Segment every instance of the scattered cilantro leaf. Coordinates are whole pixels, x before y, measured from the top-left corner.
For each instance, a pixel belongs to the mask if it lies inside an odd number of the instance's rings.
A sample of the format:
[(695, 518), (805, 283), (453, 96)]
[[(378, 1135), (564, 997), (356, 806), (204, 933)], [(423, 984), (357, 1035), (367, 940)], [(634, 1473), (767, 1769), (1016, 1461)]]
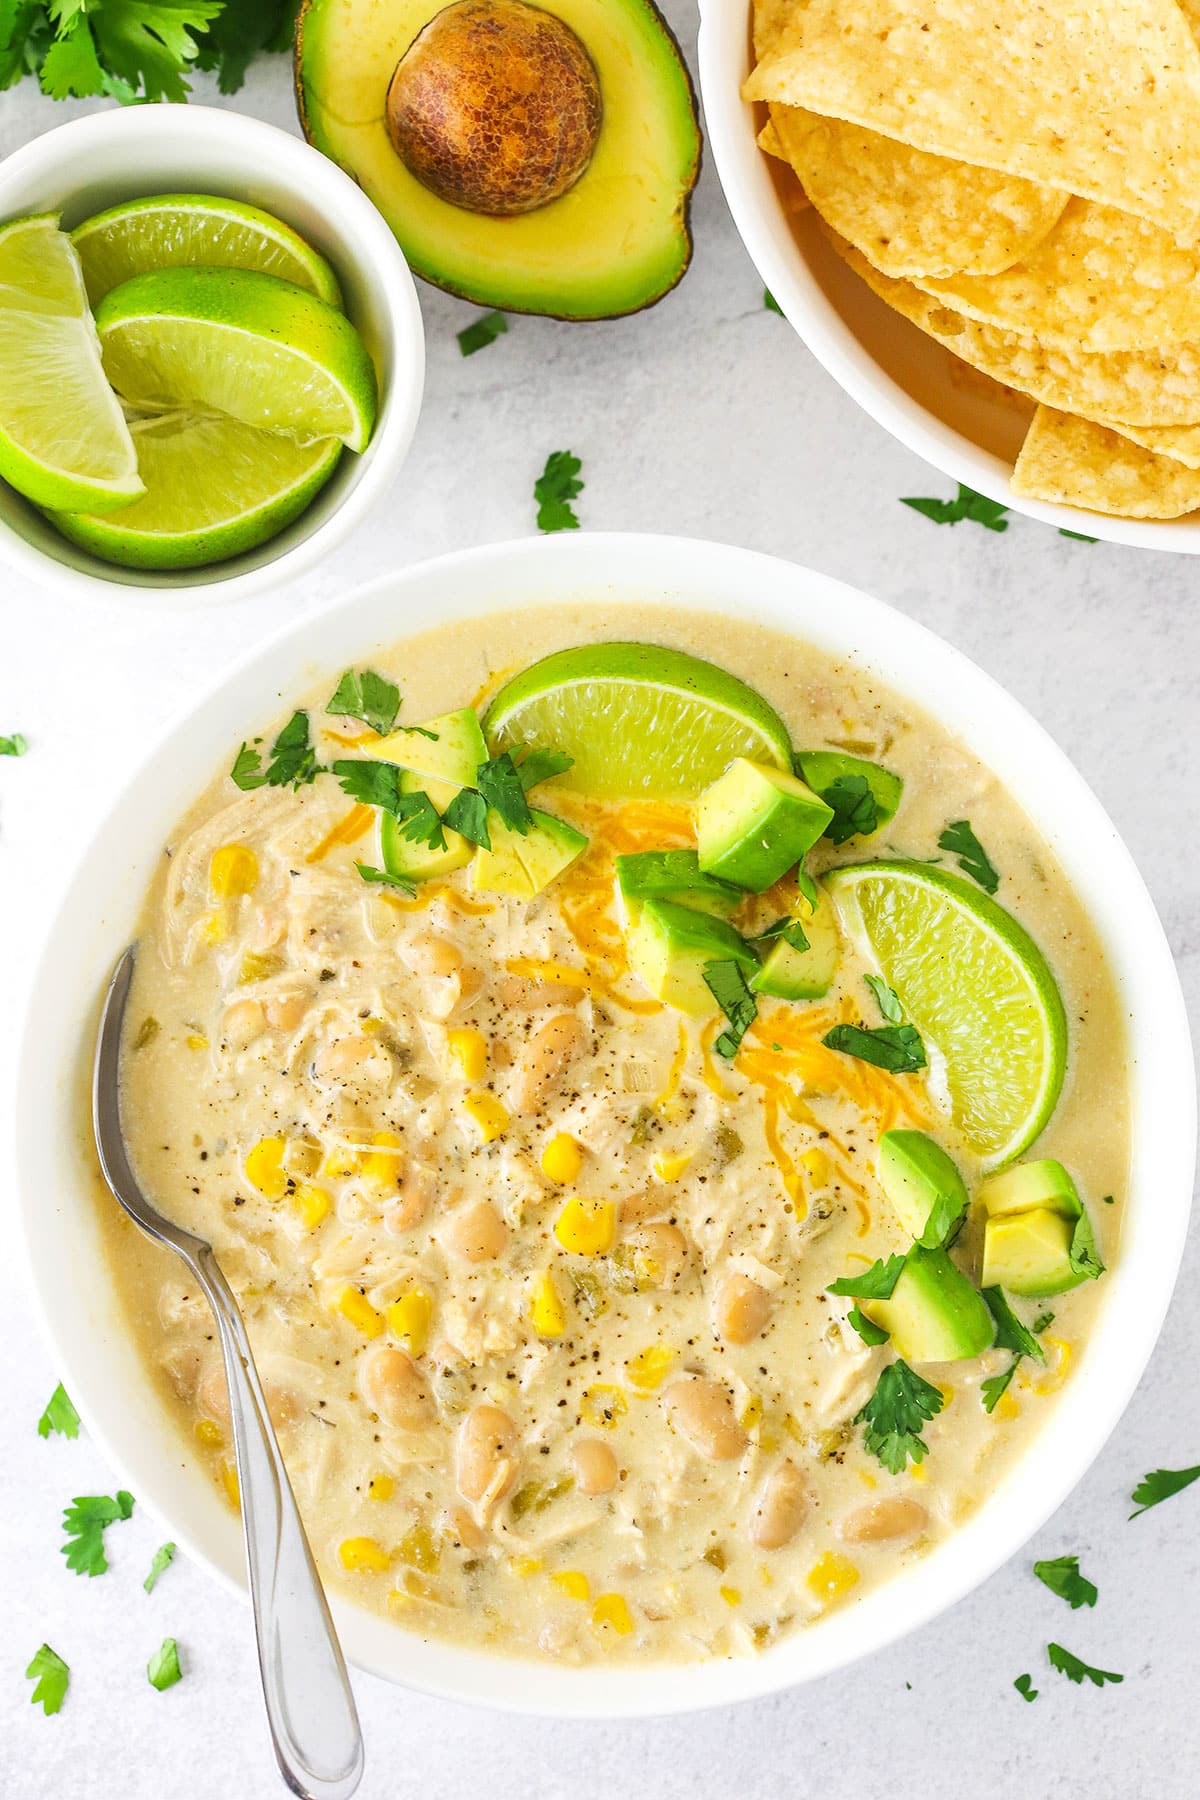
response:
[(566, 529), (579, 529), (579, 519), (569, 503), (583, 490), (584, 483), (580, 478), (581, 460), (570, 451), (552, 451), (548, 457), (542, 474), (534, 483), (534, 497), (537, 502), (537, 526), (545, 533)]
[(1059, 528), (1059, 535), (1072, 540), (1093, 544), (1098, 541), (1096, 538), (1083, 533), (1077, 532), (1064, 528)]
[(1026, 1702), (1034, 1702), (1038, 1697), (1040, 1691), (1033, 1688), (1031, 1676), (1027, 1673), (1023, 1673), (1014, 1680), (1013, 1686)]
[(980, 1290), (997, 1326), (994, 1348), (1014, 1351), (1019, 1356), (1027, 1356), (1044, 1363), (1045, 1353), (1035, 1334), (1036, 1329), (1027, 1328), (1014, 1313), (1000, 1286), (992, 1286)]
[(399, 816), (399, 810), (405, 798), (400, 785), (402, 772), (396, 764), (369, 757), (334, 760), (331, 771), (347, 795), (359, 802)]
[(316, 753), (309, 740), (309, 722), (307, 712), (296, 711), (280, 732), (272, 746), (271, 759), (265, 773), (267, 785), (276, 787), (291, 786), (296, 789), (312, 782), (320, 771), (316, 761)]
[(938, 839), (938, 846), (956, 856), (960, 870), (971, 878), (989, 894), (994, 895), (999, 885), (1000, 875), (991, 862), (967, 820), (960, 820), (947, 825)]
[(134, 1497), (125, 1490), (119, 1490), (115, 1496), (77, 1496), (69, 1507), (64, 1509), (63, 1528), (68, 1541), (60, 1548), (70, 1569), (77, 1574), (93, 1577), (104, 1573), (109, 1566), (104, 1553), (104, 1530), (110, 1523), (129, 1519), (134, 1508)]
[(470, 842), (487, 850), (491, 850), (491, 841), (487, 826), (487, 803), (481, 794), (470, 788), (461, 788), (453, 798), (442, 815), (444, 824), (459, 833)]
[(950, 1193), (939, 1192), (927, 1216), (925, 1225), (917, 1242), (924, 1248), (932, 1249), (948, 1247), (958, 1235), (963, 1223), (965, 1212), (960, 1200)]
[(1048, 1658), (1052, 1666), (1074, 1683), (1081, 1684), (1085, 1679), (1100, 1687), (1107, 1683), (1120, 1684), (1124, 1678), (1121, 1674), (1107, 1671), (1091, 1666), (1060, 1645), (1053, 1642), (1047, 1645)]
[(801, 865), (796, 869), (796, 880), (798, 891), (809, 907), (811, 912), (816, 912), (819, 900), (819, 894), (815, 881)]
[(922, 1040), (915, 1027), (910, 1024), (869, 1028), (860, 1025), (838, 1024), (826, 1033), (822, 1041), (827, 1047), (882, 1068), (890, 1073), (910, 1073), (925, 1067), (926, 1061)]
[(801, 952), (810, 949), (810, 942), (799, 919), (785, 915), (777, 919), (754, 937), (753, 942), (758, 943), (770, 942), (780, 938), (796, 951)]
[(35, 1653), (25, 1671), (26, 1677), (37, 1681), (31, 1697), (31, 1704), (41, 1704), (47, 1716), (60, 1712), (69, 1684), (70, 1673), (68, 1664), (47, 1644), (43, 1643)]
[(152, 1592), (157, 1583), (159, 1577), (171, 1563), (175, 1555), (176, 1547), (173, 1542), (166, 1542), (158, 1548), (153, 1557), (149, 1571), (143, 1583), (144, 1591), (148, 1594)]
[(1071, 1554), (1052, 1559), (1036, 1561), (1033, 1565), (1033, 1574), (1055, 1594), (1067, 1602), (1074, 1611), (1083, 1606), (1094, 1607), (1098, 1594), (1097, 1586), (1080, 1574), (1078, 1556)]
[(494, 310), (481, 316), (456, 334), (461, 356), (467, 357), (489, 346), (500, 336), (508, 332), (507, 318), (502, 312)]
[(533, 826), (533, 818), (526, 796), (525, 788), (511, 754), (507, 751), (478, 765), (475, 786), (485, 802), (497, 812), (505, 826), (525, 836)]
[(1070, 1266), (1073, 1272), (1089, 1279), (1098, 1279), (1105, 1271), (1105, 1266), (1099, 1254), (1091, 1221), (1085, 1207), (1075, 1221), (1069, 1251)]
[(1182, 1491), (1200, 1478), (1200, 1464), (1189, 1468), (1175, 1470), (1169, 1469), (1157, 1469), (1143, 1476), (1130, 1497), (1138, 1510), (1129, 1515), (1130, 1519), (1136, 1518), (1154, 1506)]
[(1036, 1318), (1031, 1328), (1035, 1335), (1040, 1335), (1045, 1332), (1054, 1321), (1054, 1312), (1045, 1312)]
[(900, 1025), (904, 1019), (903, 1009), (896, 993), (882, 977), (869, 973), (863, 977), (877, 1001), (881, 1013), (886, 1022), (893, 1025)]
[(409, 894), (415, 894), (415, 884), (406, 878), (390, 871), (356, 861), (356, 868), (364, 882), (395, 887)]
[(1011, 1382), (1021, 1360), (1021, 1356), (1014, 1356), (1007, 1369), (999, 1374), (985, 1379), (981, 1385), (981, 1400), (985, 1412), (990, 1415)]
[(871, 1398), (855, 1417), (854, 1423), (863, 1422), (865, 1426), (865, 1447), (893, 1474), (902, 1473), (909, 1460), (919, 1464), (927, 1453), (927, 1446), (920, 1435), (922, 1425), (943, 1410), (944, 1398), (940, 1390), (919, 1376), (905, 1361), (899, 1359), (883, 1368)]
[(38, 1421), (37, 1432), (40, 1437), (47, 1438), (51, 1432), (73, 1439), (77, 1438), (80, 1424), (79, 1416), (63, 1385), (59, 1382)]
[(266, 776), (261, 770), (261, 757), (258, 751), (250, 745), (243, 742), (235, 758), (230, 774), (231, 778), (236, 786), (243, 791), (251, 791), (266, 784)]
[(886, 1299), (891, 1296), (905, 1264), (905, 1257), (897, 1252), (884, 1260), (879, 1260), (859, 1273), (840, 1278), (829, 1285), (827, 1291), (834, 1294), (856, 1298), (877, 1299)]
[(7, 736), (0, 736), (0, 756), (19, 757), (25, 755), (28, 749), (28, 744), (24, 735), (18, 732)]
[(399, 823), (399, 836), (413, 842), (426, 845), (436, 851), (447, 847), (441, 818), (428, 794), (422, 790), (400, 795), (394, 814)]
[(784, 316), (781, 308), (770, 290), (764, 288), (763, 295), (763, 305), (764, 309), (775, 313), (780, 316)]
[(951, 501), (926, 497), (903, 497), (901, 502), (936, 523), (953, 525), (963, 520), (973, 522), (995, 532), (1004, 532), (1008, 525), (1007, 517), (1008, 507), (990, 499), (959, 483), (957, 497)]
[(732, 959), (717, 959), (704, 964), (702, 971), (703, 978), (728, 1021), (728, 1026), (714, 1041), (714, 1049), (727, 1060), (735, 1057), (745, 1034), (757, 1016), (757, 999), (748, 986), (742, 967)]
[(400, 692), (396, 685), (371, 670), (364, 670), (360, 675), (349, 669), (342, 676), (325, 709), (326, 715), (341, 716), (362, 720), (379, 736), (387, 734), (393, 728), (400, 706)]
[(856, 835), (869, 835), (879, 827), (877, 802), (866, 777), (859, 774), (848, 774), (836, 778), (829, 787), (821, 791), (820, 798), (833, 809), (834, 816), (821, 834), (837, 846)]
[(855, 1305), (847, 1315), (847, 1321), (867, 1345), (874, 1347), (888, 1341), (890, 1334), (863, 1314), (859, 1306)]
[(570, 769), (575, 759), (563, 751), (535, 746), (527, 751), (515, 762), (522, 787), (526, 793), (539, 784)]
[(182, 1678), (183, 1672), (180, 1665), (177, 1642), (174, 1638), (167, 1637), (150, 1658), (147, 1667), (147, 1674), (150, 1685), (160, 1692), (178, 1683)]

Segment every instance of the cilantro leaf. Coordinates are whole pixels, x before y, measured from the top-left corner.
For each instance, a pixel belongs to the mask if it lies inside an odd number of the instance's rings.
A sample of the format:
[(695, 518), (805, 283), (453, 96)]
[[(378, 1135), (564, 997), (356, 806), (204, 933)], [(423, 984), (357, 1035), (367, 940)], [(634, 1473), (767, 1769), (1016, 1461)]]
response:
[(521, 835), (526, 835), (533, 827), (533, 816), (526, 797), (525, 786), (510, 753), (506, 751), (478, 766), (475, 787), (485, 802), (497, 812), (505, 826)]
[(278, 787), (291, 786), (297, 789), (314, 781), (317, 774), (321, 772), (317, 764), (315, 750), (309, 743), (309, 721), (306, 711), (295, 711), (272, 745), (272, 759), (266, 768), (265, 778), (268, 785)]
[(219, 92), (231, 95), (242, 86), (250, 60), (260, 51), (279, 52), (291, 50), (298, 0), (226, 0), (223, 8), (200, 39), (201, 47), (196, 63), (198, 69), (217, 71)]
[(261, 757), (259, 752), (249, 744), (243, 742), (236, 756), (230, 772), (230, 777), (236, 786), (243, 791), (251, 791), (266, 784), (266, 776), (261, 770)]
[(860, 1307), (856, 1304), (847, 1315), (847, 1321), (867, 1345), (873, 1347), (880, 1345), (889, 1340), (890, 1334), (863, 1314)]
[(403, 838), (439, 851), (447, 846), (441, 818), (428, 794), (422, 790), (400, 795), (394, 815), (399, 822), (399, 835)]
[(0, 756), (20, 757), (27, 753), (28, 745), (26, 738), (20, 733), (15, 733), (9, 736), (0, 736)]
[(770, 942), (780, 938), (799, 953), (810, 949), (810, 942), (799, 919), (785, 915), (777, 919), (751, 940), (756, 943)]
[(1157, 1469), (1143, 1476), (1130, 1497), (1138, 1509), (1128, 1517), (1132, 1520), (1154, 1506), (1182, 1491), (1200, 1478), (1200, 1464), (1189, 1468), (1175, 1470), (1169, 1469)]
[(396, 764), (369, 757), (334, 760), (331, 771), (346, 794), (361, 804), (373, 806), (397, 816), (404, 797), (400, 786), (402, 772)]
[(396, 887), (409, 894), (414, 894), (416, 890), (413, 882), (388, 870), (374, 867), (357, 861), (356, 867), (363, 881), (369, 883), (392, 886)]
[(179, 1661), (177, 1641), (169, 1636), (150, 1658), (147, 1667), (148, 1681), (156, 1690), (163, 1691), (179, 1682), (183, 1673)]
[(473, 789), (464, 787), (453, 798), (442, 815), (444, 824), (458, 833), (472, 843), (487, 850), (491, 850), (491, 841), (487, 826), (487, 803), (481, 794)]
[(757, 1017), (757, 999), (748, 986), (742, 967), (733, 959), (715, 959), (704, 964), (702, 970), (703, 978), (729, 1023), (727, 1028), (714, 1040), (714, 1047), (720, 1055), (728, 1059), (735, 1057), (744, 1035)]
[(883, 978), (875, 974), (867, 973), (863, 978), (876, 999), (881, 1013), (887, 1023), (894, 1025), (900, 1025), (904, 1019), (904, 1012), (898, 997), (895, 992)]
[(25, 1672), (27, 1678), (37, 1680), (31, 1698), (31, 1704), (41, 1704), (47, 1717), (60, 1711), (69, 1685), (70, 1672), (68, 1664), (47, 1644), (43, 1643), (33, 1656)]
[(1123, 1675), (1090, 1666), (1060, 1645), (1052, 1642), (1046, 1646), (1050, 1664), (1074, 1683), (1081, 1684), (1085, 1679), (1100, 1687), (1107, 1683), (1122, 1683)]
[(575, 759), (565, 752), (548, 748), (536, 747), (525, 751), (516, 764), (522, 787), (526, 793), (544, 781), (570, 769)]
[(1056, 1595), (1066, 1601), (1074, 1611), (1083, 1606), (1094, 1607), (1098, 1594), (1096, 1586), (1080, 1574), (1077, 1555), (1065, 1555), (1054, 1559), (1034, 1561), (1033, 1574)]
[(1027, 1673), (1019, 1675), (1012, 1684), (1026, 1702), (1034, 1702), (1038, 1696), (1039, 1690), (1033, 1689), (1031, 1676)]
[(981, 1290), (982, 1297), (989, 1308), (997, 1327), (994, 1347), (1015, 1352), (1018, 1357), (1028, 1356), (1044, 1363), (1045, 1353), (1033, 1331), (1022, 1323), (1013, 1311), (1000, 1286), (991, 1286)]
[(860, 1273), (840, 1278), (829, 1285), (827, 1291), (834, 1294), (857, 1298), (886, 1299), (891, 1296), (905, 1264), (905, 1256), (896, 1253), (883, 1260), (878, 1260)]
[(467, 357), (490, 345), (501, 335), (508, 333), (507, 317), (501, 311), (492, 311), (482, 315), (471, 324), (456, 334), (462, 357)]
[(379, 736), (389, 733), (395, 723), (400, 704), (399, 687), (371, 670), (364, 670), (360, 675), (348, 669), (342, 676), (325, 709), (327, 715), (355, 718), (365, 723)]
[(539, 529), (546, 533), (566, 529), (579, 529), (579, 520), (569, 502), (583, 490), (584, 483), (579, 477), (582, 461), (570, 451), (553, 451), (548, 457), (542, 474), (534, 483), (534, 497), (538, 504), (537, 523)]
[(925, 497), (903, 497), (901, 502), (936, 523), (953, 525), (963, 520), (974, 522), (992, 531), (1001, 532), (1006, 531), (1008, 507), (989, 499), (959, 482), (957, 498), (950, 501)]
[(191, 90), (184, 76), (200, 55), (198, 38), (220, 14), (224, 0), (103, 0), (103, 4), (88, 13), (101, 62), (133, 92), (148, 101), (184, 101)]
[(826, 1033), (822, 1041), (829, 1048), (872, 1064), (892, 1073), (911, 1073), (926, 1067), (926, 1060), (922, 1041), (915, 1027), (908, 1024), (868, 1028), (860, 1025), (838, 1024)]
[(821, 834), (837, 846), (856, 835), (868, 835), (877, 829), (879, 823), (877, 802), (866, 777), (859, 774), (848, 774), (836, 778), (829, 787), (821, 791), (820, 798), (833, 809), (834, 816)]
[(1059, 535), (1066, 538), (1091, 544), (1098, 542), (1096, 538), (1083, 533), (1077, 532), (1064, 528), (1059, 528)]
[(40, 88), (48, 97), (59, 100), (71, 97), (90, 97), (106, 93), (106, 78), (97, 53), (96, 46), (88, 20), (80, 13), (65, 28), (60, 21), (58, 34), (46, 50), (39, 76)]
[(991, 862), (967, 820), (960, 820), (947, 825), (938, 839), (938, 847), (957, 856), (959, 869), (991, 895), (996, 893), (1000, 879), (999, 874)]
[(46, 1438), (53, 1432), (71, 1439), (77, 1438), (80, 1424), (79, 1416), (63, 1385), (59, 1382), (38, 1421), (37, 1430), (39, 1437)]
[(152, 1592), (160, 1576), (171, 1563), (175, 1555), (176, 1547), (173, 1542), (165, 1542), (155, 1553), (149, 1571), (143, 1583), (144, 1591), (148, 1594)]
[(915, 1373), (905, 1361), (898, 1360), (883, 1367), (871, 1398), (853, 1420), (865, 1424), (864, 1446), (893, 1474), (902, 1473), (909, 1460), (919, 1464), (927, 1453), (927, 1446), (920, 1435), (922, 1424), (936, 1416), (944, 1407), (944, 1398), (940, 1390)]
[(990, 1415), (1010, 1384), (1021, 1360), (1021, 1356), (1015, 1356), (1005, 1371), (984, 1380), (981, 1385), (981, 1400), (985, 1412)]
[(125, 1490), (119, 1490), (115, 1496), (77, 1496), (69, 1507), (64, 1509), (63, 1528), (68, 1540), (60, 1549), (70, 1569), (77, 1574), (93, 1577), (104, 1573), (109, 1566), (104, 1553), (104, 1528), (113, 1522), (130, 1519), (134, 1506), (133, 1496)]
[(775, 313), (780, 316), (784, 316), (781, 308), (769, 289), (764, 289), (763, 294), (763, 305), (764, 309)]
[(1105, 1266), (1099, 1254), (1091, 1221), (1085, 1207), (1075, 1221), (1069, 1251), (1070, 1266), (1073, 1272), (1088, 1279), (1098, 1279), (1105, 1271)]
[(1045, 1332), (1054, 1321), (1054, 1312), (1047, 1312), (1038, 1316), (1031, 1328), (1035, 1335), (1040, 1335)]

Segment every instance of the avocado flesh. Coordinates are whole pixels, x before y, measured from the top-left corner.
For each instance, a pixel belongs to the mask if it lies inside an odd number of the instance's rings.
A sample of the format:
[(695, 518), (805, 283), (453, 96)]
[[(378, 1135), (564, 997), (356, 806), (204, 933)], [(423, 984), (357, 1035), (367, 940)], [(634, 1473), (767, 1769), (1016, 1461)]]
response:
[(988, 1177), (979, 1188), (978, 1197), (990, 1218), (1019, 1213), (1041, 1207), (1069, 1219), (1079, 1218), (1082, 1208), (1075, 1182), (1063, 1165), (1054, 1159), (1041, 1159), (1019, 1164)]
[[(392, 814), (382, 813), (380, 824), (380, 850), (383, 866), (390, 873), (411, 881), (429, 880), (450, 874), (469, 863), (474, 853), (474, 847), (466, 838), (444, 826), (445, 848), (439, 849), (403, 836), (400, 822)], [(459, 790), (458, 784), (432, 781), (405, 770), (400, 778), (401, 793), (426, 792), (439, 813), (443, 812)]]
[(840, 939), (833, 907), (823, 890), (818, 889), (818, 902), (814, 912), (801, 897), (794, 915), (809, 942), (808, 950), (798, 951), (781, 936), (772, 943), (761, 967), (751, 979), (750, 986), (756, 993), (788, 1000), (805, 1000), (823, 997), (832, 985), (840, 953)]
[(478, 848), (470, 877), (472, 890), (525, 899), (533, 898), (583, 853), (589, 843), (587, 836), (559, 818), (532, 808), (533, 826), (524, 835), (505, 825), (494, 809), (488, 809), (487, 826), (491, 849)]
[(735, 961), (748, 973), (757, 967), (757, 958), (740, 934), (722, 920), (667, 901), (648, 901), (626, 933), (631, 968), (655, 998), (690, 1016), (709, 1017), (721, 1010), (703, 976), (704, 965), (714, 961)]
[(580, 319), (616, 316), (650, 305), (677, 284), (691, 260), (688, 202), (699, 170), (700, 138), (690, 78), (670, 31), (650, 0), (538, 0), (577, 33), (599, 75), (604, 111), (594, 155), (581, 177), (559, 200), (517, 217), (491, 217), (466, 211), (434, 196), (409, 172), (392, 147), (385, 124), (385, 96), (397, 63), (446, 0), (305, 0), (297, 26), (295, 69), (300, 119), (309, 141), (347, 171), (371, 198), (395, 234), (414, 272), (452, 293), (490, 307)]
[(889, 1299), (860, 1302), (861, 1310), (873, 1322), (888, 1331), (897, 1354), (908, 1362), (941, 1362), (974, 1358), (991, 1346), (996, 1327), (985, 1301), (944, 1250), (913, 1246)]
[(651, 899), (664, 899), (722, 918), (731, 916), (743, 899), (743, 894), (736, 888), (700, 871), (695, 850), (680, 849), (623, 854), (616, 857), (616, 876), (617, 890), (625, 919), (632, 922), (641, 906)]
[(1070, 1249), (1074, 1232), (1073, 1220), (1047, 1208), (1036, 1208), (1022, 1212), (991, 1217), (985, 1223), (982, 1277), (983, 1286), (998, 1285), (1017, 1295), (1040, 1298), (1060, 1294), (1080, 1284), (1087, 1276), (1071, 1267)]
[(367, 745), (367, 753), (380, 760), (391, 762), (419, 776), (460, 787), (474, 785), (479, 765), (488, 759), (488, 753), (477, 715), (469, 708), (425, 720), (420, 727), (399, 729)]
[(840, 750), (800, 751), (795, 756), (796, 772), (816, 794), (823, 795), (837, 780), (850, 776), (864, 777), (875, 801), (879, 829), (894, 817), (903, 794), (903, 779), (876, 763)]
[(832, 809), (799, 780), (775, 768), (739, 757), (698, 799), (695, 810), (700, 869), (752, 891), (763, 892), (798, 863), (821, 835), (833, 816)]
[(930, 1225), (937, 1225), (942, 1243), (952, 1236), (968, 1207), (968, 1194), (960, 1172), (946, 1151), (925, 1133), (916, 1130), (900, 1129), (887, 1131), (880, 1138), (877, 1173), (881, 1185), (904, 1231), (916, 1240), (923, 1240)]

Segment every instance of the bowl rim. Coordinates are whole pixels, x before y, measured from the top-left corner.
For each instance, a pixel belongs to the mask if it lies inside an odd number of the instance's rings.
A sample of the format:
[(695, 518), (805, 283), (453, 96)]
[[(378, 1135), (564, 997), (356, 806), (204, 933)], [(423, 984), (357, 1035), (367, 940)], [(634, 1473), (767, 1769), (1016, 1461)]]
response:
[[(934, 468), (1016, 512), (1076, 535), (1132, 547), (1185, 554), (1200, 554), (1200, 519), (1168, 521), (1133, 520), (1015, 494), (1010, 484), (1011, 463), (976, 444), (911, 395), (880, 366), (820, 287), (795, 239), (767, 165), (769, 158), (757, 147), (755, 107), (741, 98), (740, 87), (749, 70), (750, 0), (699, 0), (698, 76), (712, 156), (729, 210), (745, 249), (789, 323), (818, 362), (870, 418)], [(919, 329), (902, 320), (906, 331)]]
[[(424, 1639), (331, 1594), (347, 1655), (358, 1667), (439, 1697), (558, 1717), (641, 1717), (696, 1710), (769, 1694), (834, 1671), (892, 1642), (961, 1599), (1018, 1550), (1074, 1488), (1117, 1424), (1151, 1354), (1175, 1284), (1190, 1212), (1195, 1139), (1194, 1074), (1187, 1018), (1177, 973), (1150, 897), (1114, 827), (1073, 765), (1019, 703), (961, 652), (888, 604), (785, 560), (698, 539), (577, 532), (458, 551), (376, 579), (324, 609), (295, 621), (229, 668), (168, 728), (115, 797), (61, 887), (36, 963), (20, 1034), (15, 1106), (16, 1201), (23, 1258), (41, 1327), (91, 1436), (177, 1543), (234, 1591), (243, 1592), (238, 1527), (209, 1484), (179, 1471), (180, 1438), (165, 1430), (156, 1396), (143, 1442), (134, 1415), (151, 1387), (120, 1330), (109, 1344), (97, 1327), (94, 1261), (70, 1271), (92, 1200), (70, 1197), (83, 1186), (73, 1078), (88, 1042), (98, 994), (167, 833), (242, 730), (325, 668), (340, 667), (418, 630), (521, 605), (643, 599), (769, 624), (839, 653), (938, 715), (998, 772), (1060, 857), (1099, 931), (1129, 1017), (1134, 1146), (1125, 1239), (1084, 1358), (1054, 1408), (1055, 1432), (1041, 1431), (1002, 1482), (945, 1543), (852, 1605), (786, 1637), (762, 1656), (695, 1663), (565, 1668)], [(104, 1375), (105, 1356), (132, 1370), (133, 1385), (117, 1394)]]
[[(21, 145), (0, 162), (0, 217), (21, 216), (25, 196), (51, 171), (72, 160), (85, 169), (92, 154), (117, 148), (129, 156), (153, 156), (156, 146), (191, 147), (197, 160), (196, 177), (187, 188), (175, 182), (166, 191), (211, 192), (203, 159), (216, 145), (223, 160), (243, 163), (247, 186), (260, 166), (268, 166), (279, 184), (327, 219), (338, 218), (339, 235), (347, 241), (343, 265), (353, 260), (354, 270), (386, 326), (386, 340), (380, 343), (380, 406), (372, 439), (363, 454), (343, 453), (350, 472), (332, 509), (319, 517), (320, 492), (285, 532), (295, 531), (312, 511), (312, 523), (288, 546), (270, 555), (272, 540), (224, 563), (176, 572), (127, 570), (92, 557), (85, 569), (41, 549), (0, 515), (0, 559), (50, 590), (137, 608), (188, 607), (229, 602), (286, 582), (318, 562), (361, 521), (395, 479), (411, 445), (421, 409), (425, 371), (424, 326), (415, 283), (402, 249), (368, 196), (339, 165), (284, 128), (242, 112), (193, 103), (184, 106), (161, 102), (91, 113), (66, 121)], [(64, 540), (64, 556), (87, 555)], [(145, 184), (131, 172), (129, 185), (137, 191)], [(244, 559), (261, 554), (262, 559), (243, 569)], [(215, 183), (217, 190), (233, 185), (226, 178)]]

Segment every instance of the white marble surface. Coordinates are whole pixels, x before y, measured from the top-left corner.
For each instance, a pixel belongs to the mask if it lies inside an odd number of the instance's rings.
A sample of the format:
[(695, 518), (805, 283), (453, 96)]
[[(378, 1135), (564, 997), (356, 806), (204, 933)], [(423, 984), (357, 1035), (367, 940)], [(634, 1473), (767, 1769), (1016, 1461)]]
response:
[[(782, 553), (874, 591), (954, 640), (1021, 697), (1083, 769), (1133, 848), (1163, 914), (1193, 1006), (1200, 1005), (1200, 789), (1194, 769), (1200, 646), (1200, 567), (1188, 560), (1075, 543), (1019, 518), (1002, 537), (968, 525), (938, 529), (897, 503), (899, 494), (946, 493), (949, 486), (867, 421), (769, 312), (709, 169), (696, 200), (696, 263), (680, 291), (631, 322), (578, 327), (521, 319), (495, 348), (463, 361), (453, 335), (474, 310), (423, 288), (430, 365), (425, 413), (396, 497), (335, 561), (298, 585), (233, 609), (159, 617), (59, 599), (0, 570), (0, 731), (23, 730), (32, 745), (25, 761), (0, 761), (0, 938), (11, 960), (0, 1005), (0, 1077), (9, 1096), (27, 932), (38, 929), (74, 839), (140, 756), (146, 740), (241, 650), (283, 621), (390, 567), (434, 552), (532, 531), (531, 484), (549, 449), (570, 446), (584, 458), (586, 526), (694, 533)], [(1030, 1549), (945, 1618), (847, 1673), (767, 1702), (689, 1719), (626, 1726), (520, 1722), (410, 1696), (367, 1677), (356, 1678), (370, 1761), (362, 1795), (501, 1800), (776, 1800), (851, 1790), (915, 1800), (1187, 1800), (1200, 1791), (1199, 1487), (1129, 1525), (1128, 1492), (1144, 1469), (1200, 1461), (1196, 1234), (1160, 1348), (1123, 1423), (1088, 1478)], [(278, 1793), (259, 1706), (247, 1615), (197, 1570), (177, 1563), (148, 1600), (138, 1586), (159, 1535), (144, 1514), (111, 1532), (112, 1573), (93, 1582), (71, 1576), (59, 1556), (61, 1506), (74, 1494), (111, 1490), (120, 1480), (87, 1442), (39, 1441), (34, 1423), (56, 1379), (15, 1272), (0, 1268), (0, 1358), (7, 1375), (0, 1417), (0, 1794), (7, 1800), (257, 1799)], [(1095, 1613), (1071, 1614), (1029, 1575), (1030, 1558), (1077, 1550), (1102, 1593)], [(70, 1660), (74, 1682), (64, 1713), (48, 1720), (28, 1703), (22, 1668), (44, 1638)], [(28, 87), (0, 95), (0, 151), (6, 152), (68, 115)], [(1041, 1647), (1052, 1637), (1127, 1678), (1121, 1688), (1077, 1689), (1046, 1668)], [(287, 67), (262, 65), (233, 104), (292, 125)], [(179, 1637), (188, 1678), (163, 1696), (145, 1683), (144, 1660), (167, 1632)], [(1027, 1707), (1010, 1684), (1030, 1669), (1042, 1698)], [(690, 0), (667, 5), (691, 51)]]

